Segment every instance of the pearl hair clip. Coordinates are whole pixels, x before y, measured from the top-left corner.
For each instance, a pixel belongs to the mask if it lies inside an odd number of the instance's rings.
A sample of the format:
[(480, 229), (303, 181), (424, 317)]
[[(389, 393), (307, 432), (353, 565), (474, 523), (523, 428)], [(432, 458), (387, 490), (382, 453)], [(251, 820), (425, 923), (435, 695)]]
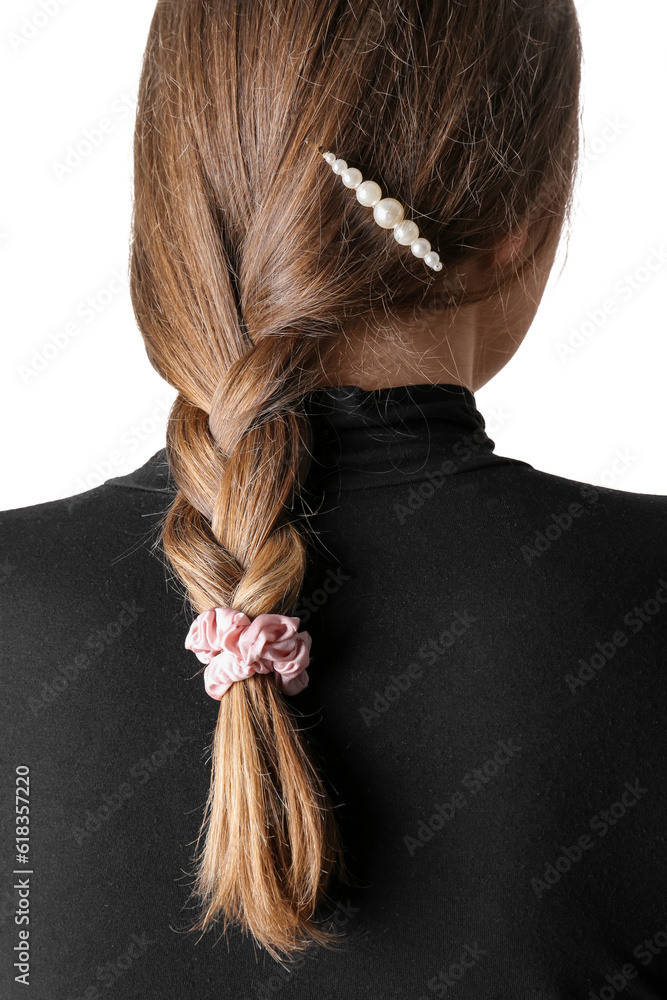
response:
[(441, 271), (443, 266), (438, 253), (432, 250), (429, 241), (420, 236), (418, 227), (415, 222), (404, 218), (404, 209), (400, 202), (390, 197), (383, 198), (381, 186), (371, 180), (364, 180), (361, 171), (355, 167), (349, 168), (345, 160), (338, 158), (333, 152), (327, 151), (321, 154), (323, 158), (331, 167), (334, 173), (341, 176), (343, 184), (348, 188), (355, 190), (358, 202), (364, 206), (373, 208), (374, 221), (383, 229), (392, 229), (394, 237), (399, 244), (409, 246), (415, 256), (423, 259), (425, 264), (435, 271)]

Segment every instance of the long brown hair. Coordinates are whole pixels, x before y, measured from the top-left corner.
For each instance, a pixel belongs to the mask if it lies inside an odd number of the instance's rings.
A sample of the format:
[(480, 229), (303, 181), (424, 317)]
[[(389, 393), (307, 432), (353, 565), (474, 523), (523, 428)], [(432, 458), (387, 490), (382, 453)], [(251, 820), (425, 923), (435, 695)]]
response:
[[(304, 394), (327, 383), (326, 351), (340, 341), (350, 316), (385, 317), (402, 307), (454, 306), (465, 298), (446, 278), (537, 214), (548, 222), (532, 257), (559, 237), (571, 204), (579, 135), (580, 36), (573, 0), (176, 0), (159, 0), (150, 29), (141, 77), (136, 127), (131, 295), (151, 365), (179, 392), (167, 426), (167, 456), (178, 491), (163, 521), (161, 542), (168, 564), (195, 612), (228, 605), (253, 617), (261, 613), (294, 614), (306, 570), (308, 530), (292, 504), (309, 469), (309, 424), (301, 405)], [(275, 957), (293, 956), (313, 941), (332, 947), (338, 938), (317, 926), (316, 915), (335, 870), (348, 877), (332, 806), (294, 712), (267, 675), (255, 675), (223, 696), (212, 746), (212, 776), (193, 891), (203, 906), (195, 928), (204, 931), (222, 919), (239, 925)], [(401, 202), (439, 252), (445, 268), (434, 273), (382, 230), (319, 156), (322, 149), (331, 149)], [(532, 261), (517, 262), (517, 277)]]

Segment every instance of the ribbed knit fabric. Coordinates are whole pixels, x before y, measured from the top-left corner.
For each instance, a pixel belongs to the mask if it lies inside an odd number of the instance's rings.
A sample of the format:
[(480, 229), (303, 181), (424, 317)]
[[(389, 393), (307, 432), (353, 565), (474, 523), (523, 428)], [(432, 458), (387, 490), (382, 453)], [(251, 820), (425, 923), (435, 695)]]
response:
[[(284, 968), (234, 930), (222, 941), (186, 933), (194, 912), (184, 909), (210, 772), (205, 759), (219, 705), (205, 694), (200, 665), (183, 644), (192, 618), (151, 546), (173, 490), (163, 449), (138, 470), (75, 497), (6, 512), (0, 516), (3, 630), (0, 720), (3, 884), (0, 888), (1, 997), (40, 1000), (169, 999), (426, 1000), (440, 996), (466, 1000), (656, 1000), (667, 997), (667, 665), (667, 498), (586, 486), (497, 455), (471, 393), (455, 385), (419, 385), (372, 391), (349, 386), (311, 393), (307, 401), (314, 429), (313, 463), (304, 494), (317, 540), (296, 614), (312, 637), (309, 687), (291, 700), (323, 767), (352, 871), (363, 887), (341, 891), (327, 910), (348, 941), (339, 954), (320, 950)], [(30, 865), (18, 863), (14, 836), (16, 767), (30, 768)], [(14, 980), (20, 929), (29, 929), (30, 989)], [(15, 924), (20, 879), (29, 883), (29, 925)], [(595, 449), (595, 426), (580, 429)]]

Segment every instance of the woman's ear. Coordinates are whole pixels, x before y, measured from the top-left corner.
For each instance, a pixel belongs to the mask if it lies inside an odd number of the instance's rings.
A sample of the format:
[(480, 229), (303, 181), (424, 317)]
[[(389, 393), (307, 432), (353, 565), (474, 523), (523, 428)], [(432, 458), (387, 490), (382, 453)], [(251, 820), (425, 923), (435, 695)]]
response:
[[(553, 220), (553, 214), (546, 212), (541, 215), (526, 219), (488, 251), (486, 258), (486, 267), (503, 269), (514, 267), (521, 262), (517, 259), (522, 256), (525, 258), (530, 257), (546, 233)], [(551, 244), (554, 254), (560, 235), (560, 229), (556, 243)], [(561, 225), (563, 220), (561, 215)]]
[(515, 258), (520, 254), (525, 247), (530, 233), (530, 223), (524, 222), (501, 240), (490, 252), (490, 256), (489, 261), (491, 265), (502, 268), (509, 264), (514, 262)]

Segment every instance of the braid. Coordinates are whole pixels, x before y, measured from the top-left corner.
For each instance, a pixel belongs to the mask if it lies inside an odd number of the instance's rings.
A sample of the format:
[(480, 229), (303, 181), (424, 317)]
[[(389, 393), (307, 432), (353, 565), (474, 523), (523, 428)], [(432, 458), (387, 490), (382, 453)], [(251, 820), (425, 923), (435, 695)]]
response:
[[(302, 445), (309, 439), (303, 415), (287, 407), (277, 377), (257, 376), (262, 361), (276, 369), (287, 352), (292, 361), (302, 353), (289, 337), (265, 339), (228, 370), (214, 394), (215, 404), (209, 414), (178, 396), (170, 416), (167, 435), (167, 454), (178, 491), (163, 523), (162, 540), (165, 555), (186, 587), (189, 599), (197, 612), (226, 605), (253, 617), (263, 613), (290, 614), (298, 602), (306, 567), (306, 542), (297, 527), (286, 519), (286, 508), (298, 485), (303, 465)], [(288, 704), (267, 675), (256, 675), (232, 686), (221, 702), (213, 743), (211, 784), (202, 831), (205, 843), (199, 852), (195, 891), (205, 908), (194, 928), (205, 930), (219, 918), (240, 925), (277, 958), (279, 952), (297, 952), (312, 940), (329, 947), (339, 942), (339, 936), (318, 929), (312, 919), (335, 870), (346, 872), (329, 798), (309, 756)], [(272, 386), (271, 400), (262, 399), (261, 389)], [(218, 428), (221, 444), (214, 441), (209, 425)]]

